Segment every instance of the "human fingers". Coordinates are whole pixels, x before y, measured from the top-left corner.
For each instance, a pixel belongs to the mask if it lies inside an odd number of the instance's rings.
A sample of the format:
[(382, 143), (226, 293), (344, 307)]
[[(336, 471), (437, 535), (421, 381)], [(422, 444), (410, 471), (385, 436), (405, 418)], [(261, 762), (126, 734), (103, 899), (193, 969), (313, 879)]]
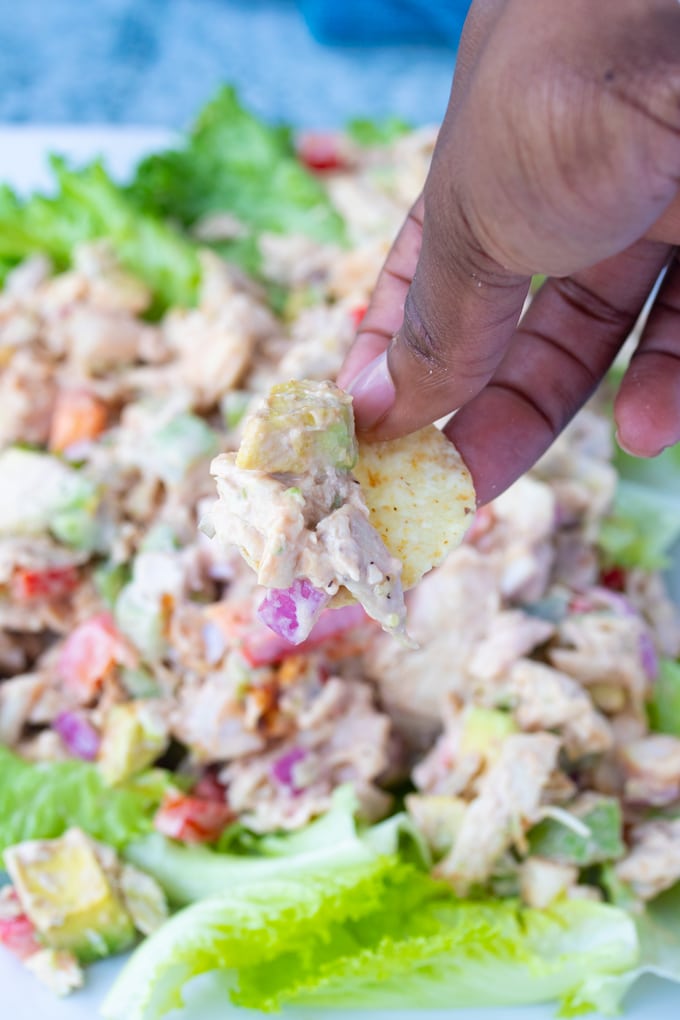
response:
[(549, 279), (537, 294), (515, 334), (502, 362), (487, 387), (452, 418), (445, 430), (460, 451), (472, 474), (480, 504), (494, 498), (534, 464), (599, 384), (630, 331), (668, 257), (668, 245), (642, 241), (624, 253), (567, 279)]
[(628, 366), (615, 401), (615, 416), (620, 444), (628, 451), (639, 456), (655, 456), (668, 446), (680, 440), (680, 258), (676, 249), (652, 308), (640, 340)]
[(338, 374), (337, 382), (343, 388), (349, 385), (367, 365), (384, 352), (401, 325), (404, 317), (404, 303), (413, 278), (422, 242), (423, 197), (422, 193), (410, 211), (386, 258), (385, 264), (379, 276), (371, 301), (358, 329), (355, 342)]
[[(423, 241), (414, 280), (406, 298), (404, 323), (390, 346), (350, 384), (359, 426), (377, 440), (411, 431), (472, 399), (492, 376), (513, 334), (531, 271), (569, 275), (622, 251), (663, 221), (677, 191), (678, 131), (674, 131), (673, 81), (678, 69), (676, 39), (680, 24), (667, 2), (645, 4), (629, 0), (620, 5), (613, 32), (608, 0), (589, 19), (577, 17), (580, 0), (562, 15), (537, 23), (546, 45), (537, 47), (531, 32), (518, 40), (515, 23), (536, 10), (532, 0), (508, 3), (496, 18), (477, 65), (456, 85), (426, 186)], [(592, 77), (596, 67), (606, 69), (602, 81)]]

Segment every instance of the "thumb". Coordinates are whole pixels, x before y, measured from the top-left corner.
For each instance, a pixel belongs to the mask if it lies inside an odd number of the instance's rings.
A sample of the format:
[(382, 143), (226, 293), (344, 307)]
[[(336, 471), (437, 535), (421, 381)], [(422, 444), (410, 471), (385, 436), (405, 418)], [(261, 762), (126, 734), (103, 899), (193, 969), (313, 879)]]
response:
[[(509, 272), (484, 253), (472, 236), (458, 203), (440, 199), (436, 179), (431, 176), (425, 188), (422, 236), (410, 286), (405, 271), (403, 249), (396, 243), (387, 261), (348, 363), (354, 370), (354, 379), (342, 378), (353, 397), (358, 428), (377, 440), (409, 433), (446, 415), (471, 400), (492, 377), (514, 333), (528, 289), (529, 278)], [(403, 321), (394, 336), (381, 326), (388, 313), (387, 299), (395, 299), (396, 279), (402, 282)]]

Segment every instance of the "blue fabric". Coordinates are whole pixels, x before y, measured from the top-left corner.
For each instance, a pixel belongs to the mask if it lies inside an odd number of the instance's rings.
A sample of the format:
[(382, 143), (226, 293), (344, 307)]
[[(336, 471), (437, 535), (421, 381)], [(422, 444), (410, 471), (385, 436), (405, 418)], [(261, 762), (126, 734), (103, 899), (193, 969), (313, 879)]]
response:
[[(312, 36), (298, 0), (20, 0), (0, 22), (0, 121), (50, 123), (131, 123), (184, 127), (223, 81), (235, 83), (245, 103), (263, 117), (285, 120), (306, 128), (335, 128), (352, 116), (379, 117), (394, 114), (416, 124), (438, 122), (445, 111), (455, 58), (456, 43), (413, 46), (415, 30), (409, 42), (384, 45), (396, 36), (387, 37), (377, 23), (388, 0), (326, 4), (326, 16), (336, 8), (335, 19), (361, 8), (361, 19), (354, 17), (354, 30), (363, 25), (376, 45), (369, 51), (356, 38), (342, 46), (324, 45)], [(435, 25), (439, 3), (434, 0), (428, 25)], [(404, 15), (417, 5), (396, 0)]]
[(470, 3), (469, 0), (367, 0), (300, 0), (304, 15), (315, 37), (327, 43), (358, 43), (366, 45), (378, 45), (399, 43), (412, 44), (457, 44)]

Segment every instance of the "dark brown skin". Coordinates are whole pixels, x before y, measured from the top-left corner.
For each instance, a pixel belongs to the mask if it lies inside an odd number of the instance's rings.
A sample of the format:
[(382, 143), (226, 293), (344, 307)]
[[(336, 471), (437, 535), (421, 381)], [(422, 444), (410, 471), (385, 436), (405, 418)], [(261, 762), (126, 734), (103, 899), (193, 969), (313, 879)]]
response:
[[(471, 469), (481, 504), (500, 493), (536, 461), (601, 382), (665, 266), (667, 273), (615, 401), (619, 443), (637, 456), (653, 456), (680, 439), (680, 256), (674, 246), (680, 244), (680, 3), (676, 0), (570, 0), (569, 4), (537, 0), (475, 0), (465, 26), (449, 105), (425, 188), (392, 247), (365, 318), (338, 380), (353, 392), (358, 426), (373, 440), (407, 433), (460, 408), (446, 429)], [(532, 273), (550, 276), (517, 326)]]

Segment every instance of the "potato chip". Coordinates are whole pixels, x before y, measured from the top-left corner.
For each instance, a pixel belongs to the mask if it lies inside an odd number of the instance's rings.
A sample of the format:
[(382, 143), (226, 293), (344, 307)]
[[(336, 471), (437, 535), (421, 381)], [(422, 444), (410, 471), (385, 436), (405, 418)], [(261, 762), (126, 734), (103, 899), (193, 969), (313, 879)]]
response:
[(417, 432), (391, 441), (372, 443), (359, 442), (359, 458), (352, 472), (361, 484), (364, 497), (370, 512), (370, 520), (390, 551), (403, 564), (402, 581), (404, 588), (413, 587), (425, 573), (438, 564), (459, 544), (472, 520), (475, 507), (475, 495), (471, 476), (456, 448), (435, 426), (429, 426)]

